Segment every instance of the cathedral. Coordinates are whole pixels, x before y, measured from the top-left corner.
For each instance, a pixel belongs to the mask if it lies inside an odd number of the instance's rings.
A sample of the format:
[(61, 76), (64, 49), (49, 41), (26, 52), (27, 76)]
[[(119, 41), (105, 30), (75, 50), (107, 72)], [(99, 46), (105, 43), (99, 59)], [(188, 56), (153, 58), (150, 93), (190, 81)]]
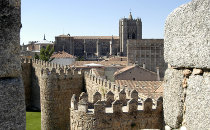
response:
[(137, 18), (138, 19), (133, 19), (131, 12), (130, 13), (128, 18), (124, 18), (119, 20), (119, 36), (70, 36), (70, 34), (57, 36), (55, 38), (55, 43), (54, 47), (56, 52), (64, 50), (70, 54), (77, 56), (82, 56), (86, 58), (94, 57), (98, 57), (112, 55), (118, 55), (127, 56), (127, 40), (132, 39), (142, 39), (142, 24), (141, 19)]
[(122, 56), (127, 57), (127, 64), (130, 65), (137, 64), (141, 66), (145, 65), (145, 68), (154, 72), (160, 71), (160, 77), (163, 77), (166, 66), (163, 56), (164, 40), (162, 39), (142, 39), (142, 22), (140, 18), (134, 19), (132, 16), (131, 11), (128, 18), (123, 18), (119, 20), (119, 36), (78, 36), (64, 35), (56, 36), (54, 42), (50, 42), (45, 39), (40, 42), (35, 41), (28, 45), (29, 50), (37, 52), (43, 47), (47, 45), (54, 46), (55, 52), (64, 51), (74, 56), (78, 57), (78, 59), (91, 60), (96, 60), (103, 59), (104, 56)]
[(74, 55), (78, 57), (82, 57), (87, 60), (95, 59), (99, 58), (103, 56), (109, 56), (118, 55), (127, 57), (128, 65), (137, 64), (141, 66), (145, 65), (145, 68), (154, 72), (160, 71), (160, 77), (163, 77), (166, 66), (163, 56), (164, 40), (162, 39), (142, 39), (142, 22), (140, 18), (134, 19), (132, 16), (131, 11), (128, 18), (123, 18), (119, 20), (119, 36), (70, 36), (70, 34), (57, 36), (55, 38), (55, 42), (54, 47), (56, 52), (61, 51), (65, 51), (72, 55)]

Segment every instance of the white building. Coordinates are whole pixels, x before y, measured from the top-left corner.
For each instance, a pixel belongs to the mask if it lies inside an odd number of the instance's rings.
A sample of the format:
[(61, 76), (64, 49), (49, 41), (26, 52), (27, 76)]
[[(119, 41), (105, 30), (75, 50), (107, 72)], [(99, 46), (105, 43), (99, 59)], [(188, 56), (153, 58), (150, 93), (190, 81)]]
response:
[(55, 59), (50, 62), (55, 63), (65, 66), (66, 65), (70, 65), (74, 63), (76, 58), (72, 55), (67, 53), (68, 52), (61, 51), (63, 52), (58, 52), (50, 57)]

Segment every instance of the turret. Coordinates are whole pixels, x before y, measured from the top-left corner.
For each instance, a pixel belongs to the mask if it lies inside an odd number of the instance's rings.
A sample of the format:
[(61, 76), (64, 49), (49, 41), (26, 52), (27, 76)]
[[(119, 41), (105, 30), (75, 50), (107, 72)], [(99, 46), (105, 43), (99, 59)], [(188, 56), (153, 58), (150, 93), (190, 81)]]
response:
[(128, 19), (131, 20), (133, 20), (132, 13), (130, 11)]

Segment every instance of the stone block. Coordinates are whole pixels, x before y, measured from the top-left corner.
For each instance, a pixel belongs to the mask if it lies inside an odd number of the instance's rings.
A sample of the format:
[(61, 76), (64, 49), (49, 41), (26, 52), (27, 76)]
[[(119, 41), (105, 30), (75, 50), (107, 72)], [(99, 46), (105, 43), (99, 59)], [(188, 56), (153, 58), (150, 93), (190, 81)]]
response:
[(173, 128), (178, 128), (180, 124), (182, 122), (182, 118), (183, 112), (182, 114), (184, 102), (184, 91), (182, 85), (182, 83), (183, 79), (184, 79), (182, 70), (178, 70), (170, 68), (169, 67), (166, 71), (165, 75), (163, 99), (163, 103), (165, 123), (169, 126)]
[(186, 116), (185, 114), (186, 125), (187, 129), (192, 130), (200, 130), (209, 129), (210, 127), (210, 95), (209, 97), (210, 91), (210, 73), (208, 72), (209, 73), (204, 73), (203, 76), (199, 75), (193, 75), (189, 77), (187, 92), (186, 97)]
[(20, 78), (11, 78), (9, 79), (0, 79), (0, 120), (0, 124), (1, 128), (0, 129), (5, 129), (3, 130), (9, 129), (25, 130), (25, 121), (26, 120), (25, 115), (25, 106), (24, 89), (23, 84)]
[(0, 59), (1, 63), (0, 64), (0, 78), (3, 77), (19, 77), (21, 73), (21, 68), (20, 59), (19, 54), (20, 56), (20, 30), (21, 26), (20, 5), (20, 0), (3, 0), (2, 2), (1, 0), (0, 6), (1, 10), (0, 11)]
[(181, 6), (173, 11), (168, 17), (165, 24), (164, 53), (164, 57), (165, 61), (175, 67), (198, 68), (210, 68), (210, 12), (210, 1), (208, 0), (193, 0), (193, 1), (187, 4)]

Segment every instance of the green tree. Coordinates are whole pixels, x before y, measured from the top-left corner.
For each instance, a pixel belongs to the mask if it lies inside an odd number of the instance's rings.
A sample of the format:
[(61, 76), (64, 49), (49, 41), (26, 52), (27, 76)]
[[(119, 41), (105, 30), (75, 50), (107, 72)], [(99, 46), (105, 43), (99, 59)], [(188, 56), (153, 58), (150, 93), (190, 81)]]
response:
[(84, 61), (85, 60), (83, 56), (79, 56), (77, 59), (77, 61)]
[(39, 56), (36, 52), (35, 55), (35, 59), (39, 59)]
[(40, 53), (40, 55), (35, 54), (35, 59), (39, 59), (45, 61), (51, 62), (54, 58), (50, 58), (54, 52), (54, 48), (50, 48), (50, 45), (47, 45), (46, 50), (45, 48), (41, 48)]

